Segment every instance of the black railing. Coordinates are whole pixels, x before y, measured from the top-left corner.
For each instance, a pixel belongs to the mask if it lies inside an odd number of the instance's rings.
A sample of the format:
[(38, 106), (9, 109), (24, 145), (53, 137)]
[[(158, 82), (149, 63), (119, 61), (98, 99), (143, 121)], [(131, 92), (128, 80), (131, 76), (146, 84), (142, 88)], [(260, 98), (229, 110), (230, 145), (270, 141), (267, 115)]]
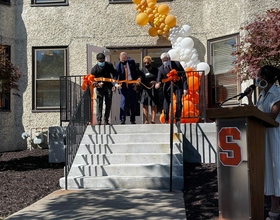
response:
[(82, 84), (82, 77), (84, 76), (61, 76), (60, 79), (60, 125), (61, 127), (63, 122), (69, 122), (71, 118), (81, 99), (83, 92), (81, 88)]
[(89, 88), (87, 85), (87, 87), (83, 94), (73, 115), (72, 116), (66, 129), (65, 142), (66, 147), (65, 152), (65, 188), (67, 191), (68, 187), (68, 184), (67, 177), (77, 152), (80, 143), (87, 126), (91, 120), (91, 108), (90, 101), (91, 101)]

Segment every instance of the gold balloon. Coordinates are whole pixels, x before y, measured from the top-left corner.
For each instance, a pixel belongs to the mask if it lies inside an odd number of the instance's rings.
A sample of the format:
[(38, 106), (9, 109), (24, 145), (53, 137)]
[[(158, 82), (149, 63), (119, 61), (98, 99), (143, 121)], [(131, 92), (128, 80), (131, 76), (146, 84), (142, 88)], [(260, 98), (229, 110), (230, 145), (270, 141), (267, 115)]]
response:
[(153, 27), (152, 26), (149, 30), (149, 35), (153, 37), (157, 36), (157, 29)]
[(147, 2), (146, 0), (147, 4), (152, 3), (156, 4), (157, 1), (155, 0), (147, 0)]
[(146, 25), (149, 21), (149, 18), (147, 14), (145, 13), (141, 13), (137, 15), (136, 20), (137, 24), (141, 26), (142, 26)]
[(140, 0), (131, 0), (134, 2), (132, 3), (138, 4), (142, 1)]
[(175, 26), (176, 24), (176, 17), (173, 15), (169, 15), (167, 16), (166, 16), (165, 20), (165, 24), (169, 26), (169, 28), (171, 28)]
[(165, 4), (162, 4), (158, 6), (158, 12), (163, 15), (167, 15), (169, 11), (169, 6)]

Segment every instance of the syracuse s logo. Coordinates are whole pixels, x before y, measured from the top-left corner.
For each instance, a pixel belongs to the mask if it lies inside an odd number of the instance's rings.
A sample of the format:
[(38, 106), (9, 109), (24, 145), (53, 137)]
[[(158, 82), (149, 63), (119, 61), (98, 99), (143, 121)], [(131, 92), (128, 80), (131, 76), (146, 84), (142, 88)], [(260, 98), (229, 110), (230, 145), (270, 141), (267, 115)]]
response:
[[(232, 140), (241, 140), (241, 133), (239, 129), (235, 127), (224, 127), (223, 129), (222, 127), (218, 134), (218, 140), (219, 146), (223, 152), (219, 152), (219, 159), (221, 163), (225, 166), (229, 166), (238, 167), (241, 163), (243, 160), (242, 152), (242, 148), (238, 143), (233, 141), (231, 142), (228, 141), (228, 137), (232, 137)], [(229, 152), (231, 152), (231, 155), (229, 155)]]

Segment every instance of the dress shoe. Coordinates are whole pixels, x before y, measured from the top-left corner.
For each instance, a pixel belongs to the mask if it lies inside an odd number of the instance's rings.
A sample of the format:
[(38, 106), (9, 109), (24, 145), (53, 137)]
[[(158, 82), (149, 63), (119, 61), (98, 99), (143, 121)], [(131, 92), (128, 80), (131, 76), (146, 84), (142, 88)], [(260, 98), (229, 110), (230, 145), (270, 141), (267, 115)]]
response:
[(121, 121), (121, 124), (125, 124), (125, 121)]
[(107, 121), (103, 122), (106, 124), (104, 125), (109, 125), (111, 124)]
[(131, 124), (136, 124), (135, 121), (132, 121)]
[(101, 125), (101, 121), (100, 122), (99, 120), (98, 125)]

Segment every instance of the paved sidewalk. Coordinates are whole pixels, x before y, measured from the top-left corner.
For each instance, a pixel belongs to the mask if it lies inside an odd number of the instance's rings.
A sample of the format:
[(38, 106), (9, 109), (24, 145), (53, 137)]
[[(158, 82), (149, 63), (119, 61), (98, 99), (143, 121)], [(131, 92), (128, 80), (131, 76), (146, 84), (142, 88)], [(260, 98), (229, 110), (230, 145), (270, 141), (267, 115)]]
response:
[(71, 190), (67, 191), (63, 190), (59, 190), (54, 192), (28, 207), (6, 218), (8, 220), (44, 220), (81, 219), (85, 220), (90, 219), (107, 220), (111, 219), (128, 220), (138, 220), (142, 219), (155, 220), (186, 220), (186, 216), (182, 192), (170, 192), (150, 190)]

